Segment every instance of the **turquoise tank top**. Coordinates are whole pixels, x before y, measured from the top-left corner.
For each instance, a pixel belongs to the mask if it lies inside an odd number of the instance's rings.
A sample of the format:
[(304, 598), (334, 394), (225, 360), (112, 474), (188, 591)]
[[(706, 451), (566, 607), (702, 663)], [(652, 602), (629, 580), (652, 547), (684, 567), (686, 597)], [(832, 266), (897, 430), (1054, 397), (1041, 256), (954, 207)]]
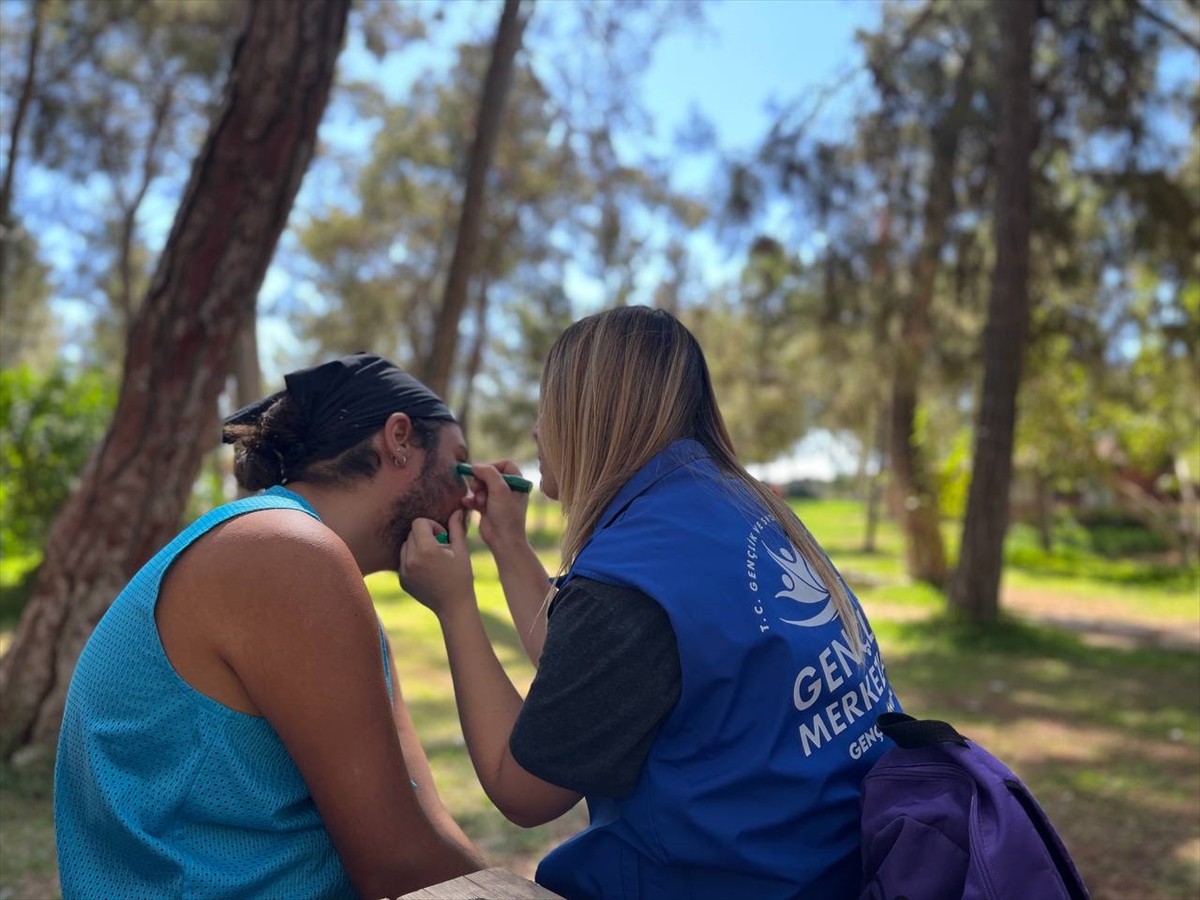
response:
[[(153, 616), (163, 576), (175, 558), (213, 527), (236, 516), (270, 508), (298, 509), (320, 520), (303, 498), (281, 487), (213, 509), (181, 533), (134, 576), (98, 624), (82, 652), (70, 684), (57, 753), (55, 777), (55, 830), (63, 898), (280, 898), (347, 898), (356, 896), (304, 780), (272, 726), (263, 718), (236, 711), (196, 691), (175, 672), (162, 646)], [(389, 697), (393, 692), (381, 624), (381, 648)]]

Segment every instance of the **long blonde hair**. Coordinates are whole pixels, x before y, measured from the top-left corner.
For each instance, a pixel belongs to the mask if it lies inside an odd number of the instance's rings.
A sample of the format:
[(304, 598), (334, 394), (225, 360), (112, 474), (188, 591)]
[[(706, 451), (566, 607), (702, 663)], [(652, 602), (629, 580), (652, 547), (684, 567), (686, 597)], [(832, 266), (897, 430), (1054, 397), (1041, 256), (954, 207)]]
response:
[(843, 582), (811, 534), (783, 501), (739, 463), (715, 398), (706, 360), (696, 339), (680, 321), (664, 310), (630, 305), (583, 318), (566, 329), (552, 346), (542, 375), (539, 432), (543, 453), (557, 480), (566, 523), (562, 541), (562, 573), (568, 570), (596, 527), (601, 515), (624, 484), (657, 454), (678, 439), (691, 438), (702, 444), (720, 471), (739, 480), (772, 515), (828, 591), (855, 653), (862, 650), (862, 637), (852, 601)]

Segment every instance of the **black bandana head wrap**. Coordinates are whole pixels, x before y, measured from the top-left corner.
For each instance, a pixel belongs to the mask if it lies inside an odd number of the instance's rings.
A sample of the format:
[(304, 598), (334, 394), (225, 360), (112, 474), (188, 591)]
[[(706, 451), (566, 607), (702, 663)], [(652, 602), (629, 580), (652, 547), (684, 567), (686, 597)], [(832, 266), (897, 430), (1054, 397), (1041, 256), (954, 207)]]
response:
[[(392, 413), (404, 413), (414, 419), (432, 419), (454, 422), (455, 418), (444, 401), (419, 381), (387, 360), (373, 354), (361, 352), (285, 375), (286, 389), (242, 408), (224, 420), (224, 426), (258, 422), (269, 407), (286, 394), (296, 405), (303, 421), (303, 437), (283, 453), (285, 462), (314, 461), (333, 457), (354, 445), (383, 425)], [(225, 443), (233, 443), (237, 439), (226, 436)]]

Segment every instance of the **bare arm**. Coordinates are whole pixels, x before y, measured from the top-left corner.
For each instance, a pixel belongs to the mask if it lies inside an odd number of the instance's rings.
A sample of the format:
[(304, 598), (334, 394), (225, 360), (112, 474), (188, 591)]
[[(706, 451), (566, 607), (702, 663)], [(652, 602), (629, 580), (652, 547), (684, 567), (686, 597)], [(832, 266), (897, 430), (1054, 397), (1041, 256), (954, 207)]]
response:
[(547, 620), (545, 613), (546, 600), (550, 587), (550, 579), (544, 566), (529, 543), (524, 541), (509, 546), (496, 545), (492, 547), (503, 591), (516, 629), (528, 656), (534, 666), (538, 665), (545, 640)]
[(548, 572), (526, 538), (525, 521), (528, 497), (510, 491), (502, 478), (502, 474), (520, 474), (519, 469), (508, 460), (494, 466), (477, 464), (474, 469), (480, 489), (476, 489), (473, 508), (481, 512), (480, 534), (493, 553), (504, 593), (517, 632), (532, 663), (537, 667), (544, 644), (546, 624), (545, 603), (550, 587)]
[(473, 855), (477, 854), (469, 839), (446, 809), (437, 791), (428, 759), (420, 742), (403, 699), (395, 665), (394, 658), (389, 639), (388, 647), (389, 665), (391, 671), (394, 697), (393, 710), (396, 727), (408, 772), (412, 780), (417, 786), (415, 790), (424, 813), (437, 828), (457, 842), (464, 852)]
[[(482, 868), (484, 864), (456, 826), (450, 827), (428, 774), (428, 766), (397, 691), (396, 708), (390, 705), (381, 671), (378, 623), (370, 598), (348, 549), (320, 524), (291, 513), (264, 512), (251, 518), (265, 527), (279, 515), (291, 515), (285, 528), (239, 542), (229, 566), (230, 590), (241, 602), (237, 628), (229, 630), (222, 655), (257, 707), (276, 730), (304, 778), (357, 893), (364, 897), (394, 896)], [(411, 784), (415, 769), (425, 783), (415, 792)]]
[(466, 743), (480, 783), (496, 807), (513, 822), (524, 827), (534, 827), (561, 816), (578, 802), (581, 795), (544, 781), (523, 769), (512, 756), (508, 742), (523, 701), (499, 662), (485, 631), (476, 605), (462, 513), (455, 513), (450, 520), (450, 545), (437, 544), (430, 520), (417, 520), (401, 554), (401, 580), (406, 590), (436, 613), (442, 626)]

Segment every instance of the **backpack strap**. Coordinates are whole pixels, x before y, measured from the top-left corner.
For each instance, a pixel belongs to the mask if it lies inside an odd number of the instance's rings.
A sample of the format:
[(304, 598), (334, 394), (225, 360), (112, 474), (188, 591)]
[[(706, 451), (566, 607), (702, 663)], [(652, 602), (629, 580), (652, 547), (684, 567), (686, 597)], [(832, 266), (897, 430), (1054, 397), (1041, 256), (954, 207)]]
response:
[(966, 747), (967, 740), (946, 722), (935, 720), (920, 720), (902, 713), (884, 713), (878, 717), (876, 724), (881, 732), (903, 749), (918, 749), (942, 743), (953, 743)]
[(1090, 896), (1078, 871), (1065, 846), (1047, 816), (1029, 790), (1020, 780), (1014, 777), (1004, 779), (1004, 784), (1012, 796), (1024, 809), (1053, 862), (1066, 890), (1070, 900), (1090, 900)]

